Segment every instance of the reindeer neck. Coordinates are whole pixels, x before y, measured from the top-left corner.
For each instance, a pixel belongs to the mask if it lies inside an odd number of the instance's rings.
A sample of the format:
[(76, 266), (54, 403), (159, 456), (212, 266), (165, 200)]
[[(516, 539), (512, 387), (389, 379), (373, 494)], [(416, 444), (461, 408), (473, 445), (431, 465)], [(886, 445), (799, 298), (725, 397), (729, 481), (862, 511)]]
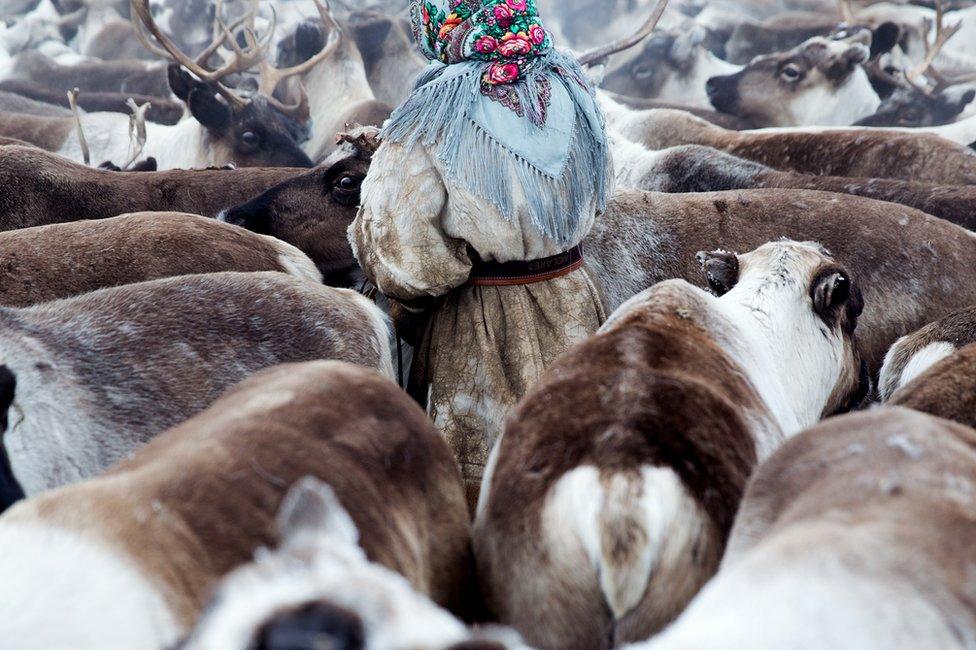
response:
[(336, 111), (359, 102), (376, 99), (369, 84), (361, 56), (349, 39), (344, 39), (334, 54), (311, 69), (304, 77), (304, 82), (312, 109), (314, 121), (316, 111), (327, 110), (330, 115), (334, 115)]
[[(777, 300), (778, 296), (786, 293), (774, 289), (755, 291), (755, 287), (738, 286), (718, 301), (724, 314), (735, 324), (734, 338), (742, 344), (735, 344), (733, 353), (781, 429), (784, 436), (788, 437), (818, 421), (836, 380), (827, 370), (832, 362), (829, 358), (814, 358), (819, 350), (809, 351), (803, 349), (802, 341), (795, 340), (797, 331), (803, 337), (806, 320), (797, 325), (790, 319), (793, 308), (792, 302)], [(808, 314), (796, 314), (798, 319), (810, 319)]]

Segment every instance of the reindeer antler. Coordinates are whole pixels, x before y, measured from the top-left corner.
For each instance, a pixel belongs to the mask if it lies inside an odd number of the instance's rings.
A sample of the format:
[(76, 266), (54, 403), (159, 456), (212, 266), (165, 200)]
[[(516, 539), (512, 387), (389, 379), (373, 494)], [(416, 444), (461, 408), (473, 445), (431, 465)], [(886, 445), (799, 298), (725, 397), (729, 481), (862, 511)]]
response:
[[(264, 49), (256, 43), (247, 50), (239, 48), (231, 36), (230, 41), (234, 47), (235, 55), (230, 61), (216, 70), (208, 70), (203, 67), (203, 62), (227, 40), (230, 31), (221, 21), (218, 14), (215, 19), (220, 25), (221, 34), (205, 49), (203, 53), (196, 61), (181, 51), (171, 39), (162, 32), (155, 22), (149, 7), (149, 0), (130, 0), (132, 26), (138, 39), (150, 51), (162, 57), (174, 61), (193, 74), (202, 81), (214, 84), (219, 93), (232, 105), (241, 108), (247, 104), (247, 101), (222, 84), (221, 80), (232, 74), (248, 70), (263, 59)], [(142, 31), (143, 26), (158, 44), (153, 44)], [(253, 10), (245, 19), (253, 24)], [(257, 4), (256, 0), (253, 5), (256, 12)]]
[(630, 36), (600, 47), (594, 48), (580, 55), (577, 59), (581, 65), (592, 65), (614, 54), (627, 49), (635, 45), (652, 33), (664, 12), (669, 0), (659, 0), (649, 18), (639, 30)]
[(86, 166), (90, 165), (90, 152), (83, 128), (77, 103), (77, 98), (80, 90), (76, 87), (67, 92), (70, 110), (72, 111), (74, 119), (84, 163)]
[(852, 6), (851, 0), (837, 0), (838, 8), (842, 17), (842, 21), (848, 25), (854, 25), (856, 22), (856, 15)]
[(931, 20), (925, 19), (923, 23), (925, 54), (923, 61), (918, 64), (905, 74), (906, 80), (914, 86), (918, 87), (919, 77), (926, 76), (932, 79), (938, 87), (946, 82), (935, 68), (933, 64), (939, 53), (943, 48), (948, 40), (952, 38), (962, 27), (962, 20), (951, 27), (947, 27), (945, 23), (945, 8), (943, 0), (935, 0), (935, 40), (930, 44), (928, 35), (932, 28)]
[(259, 92), (267, 97), (269, 103), (281, 112), (303, 121), (307, 119), (309, 110), (307, 94), (303, 85), (299, 84), (299, 99), (295, 104), (287, 105), (274, 98), (274, 92), (282, 81), (303, 74), (331, 55), (338, 47), (343, 36), (341, 27), (334, 17), (328, 0), (314, 0), (317, 9), (324, 28), (328, 31), (328, 39), (321, 51), (302, 63), (286, 68), (276, 68), (262, 58), (260, 65)]

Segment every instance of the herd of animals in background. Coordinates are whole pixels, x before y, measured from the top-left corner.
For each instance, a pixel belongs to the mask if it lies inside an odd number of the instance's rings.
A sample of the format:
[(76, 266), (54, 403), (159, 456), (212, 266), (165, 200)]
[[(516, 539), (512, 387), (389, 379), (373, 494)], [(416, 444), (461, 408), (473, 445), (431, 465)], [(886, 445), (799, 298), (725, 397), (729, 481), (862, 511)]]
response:
[(470, 513), (455, 458), (420, 406), (404, 393), (410, 358), (346, 239), (384, 122), (425, 64), (413, 44), (405, 0), (4, 0), (0, 4), (0, 606), (0, 646), (12, 649), (292, 650), (493, 650), (630, 647), (634, 650), (976, 649), (976, 645), (976, 180), (976, 3), (967, 0), (892, 2), (817, 0), (672, 0), (656, 23), (653, 0), (537, 0), (555, 42), (576, 52), (596, 83), (613, 155), (616, 191), (582, 246), (610, 317), (597, 334), (562, 356), (516, 408), (492, 451), (475, 513)]

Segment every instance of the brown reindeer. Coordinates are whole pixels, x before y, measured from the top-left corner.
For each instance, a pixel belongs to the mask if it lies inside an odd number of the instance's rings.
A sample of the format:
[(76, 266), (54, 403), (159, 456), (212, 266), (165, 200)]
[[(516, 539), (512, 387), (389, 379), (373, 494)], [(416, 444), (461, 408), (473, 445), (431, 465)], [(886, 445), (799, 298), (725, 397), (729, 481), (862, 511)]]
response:
[[(190, 631), (223, 576), (281, 538), (306, 551), (291, 559), (293, 570), (312, 560), (311, 550), (330, 546), (335, 537), (309, 538), (325, 527), (348, 542), (336, 555), (357, 553), (407, 580), (413, 589), (458, 612), (472, 577), (469, 523), (459, 472), (446, 444), (418, 406), (391, 382), (372, 371), (342, 363), (322, 361), (273, 367), (233, 388), (207, 410), (168, 431), (100, 477), (28, 500), (6, 512), (0, 524), (0, 577), (23, 597), (17, 610), (0, 603), (0, 632), (23, 648), (74, 647), (164, 648)], [(341, 623), (349, 618), (325, 603), (321, 608), (291, 613), (296, 634), (302, 622), (331, 614)], [(329, 484), (331, 501), (324, 505), (319, 491), (299, 490), (284, 500), (290, 486), (309, 476)], [(65, 604), (55, 610), (40, 603)], [(349, 581), (343, 591), (357, 588)]]
[(807, 174), (869, 178), (889, 178), (944, 185), (976, 185), (976, 154), (970, 149), (932, 134), (878, 129), (808, 130), (728, 131), (684, 112), (664, 109), (634, 111), (602, 101), (610, 128), (622, 137), (655, 149), (691, 144), (709, 146), (781, 170)]
[(867, 392), (853, 338), (863, 304), (854, 279), (816, 244), (777, 241), (740, 257), (724, 251), (698, 255), (710, 287), (719, 298), (680, 280), (661, 282), (622, 305), (596, 335), (562, 356), (518, 406), (492, 452), (485, 475), (474, 533), (476, 556), (490, 609), (539, 648), (596, 649), (646, 639), (673, 619), (716, 569), (751, 469), (787, 437), (827, 415), (857, 403)]
[(976, 187), (939, 185), (896, 179), (823, 176), (785, 172), (708, 147), (688, 145), (651, 152), (639, 145), (618, 140), (614, 144), (615, 171), (618, 185), (639, 189), (672, 193), (691, 192), (705, 192), (740, 189), (779, 188), (811, 189), (855, 195), (909, 206), (972, 230), (976, 230)]
[(743, 500), (721, 569), (676, 622), (659, 637), (631, 647), (635, 650), (779, 650), (785, 648), (846, 648), (904, 650), (923, 648), (964, 649), (976, 635), (976, 610), (972, 600), (971, 572), (976, 560), (976, 507), (971, 496), (976, 488), (976, 432), (965, 426), (905, 409), (888, 407), (829, 420), (791, 439), (755, 472)]
[(191, 214), (150, 212), (127, 215), (94, 221), (80, 221), (22, 229), (0, 233), (0, 257), (4, 261), (0, 271), (0, 305), (20, 307), (78, 295), (99, 289), (174, 276), (231, 271), (245, 272), (278, 271), (319, 283), (323, 277), (310, 259), (294, 247), (278, 239), (254, 234), (243, 229)]
[(278, 272), (264, 273), (217, 273), (166, 278), (106, 289), (25, 308), (0, 307), (3, 326), (0, 354), (11, 389), (3, 406), (9, 425), (2, 438), (12, 478), (27, 495), (95, 476), (160, 433), (208, 407), (227, 388), (258, 371), (280, 363), (325, 359), (343, 360), (392, 374), (386, 318), (371, 301), (352, 291), (332, 288)]

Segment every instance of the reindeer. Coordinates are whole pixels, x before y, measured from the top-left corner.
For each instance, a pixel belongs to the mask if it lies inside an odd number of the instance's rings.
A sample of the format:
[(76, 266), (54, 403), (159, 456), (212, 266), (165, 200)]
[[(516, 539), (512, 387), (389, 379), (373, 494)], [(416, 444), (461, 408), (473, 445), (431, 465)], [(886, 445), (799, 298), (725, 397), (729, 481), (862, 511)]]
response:
[[(915, 353), (904, 367), (897, 389), (887, 397), (887, 404), (904, 407), (957, 422), (970, 427), (976, 426), (976, 397), (976, 344), (956, 342), (962, 346), (957, 349), (950, 343), (939, 342), (925, 347)], [(972, 337), (967, 331), (960, 338)], [(896, 356), (893, 361), (900, 362), (900, 358)]]
[[(278, 550), (262, 553), (254, 562), (233, 571), (221, 583), (210, 607), (180, 650), (244, 650), (255, 647), (276, 647), (282, 640), (300, 641), (303, 647), (360, 647), (398, 649), (427, 648), (433, 650), (528, 650), (516, 632), (499, 628), (472, 630), (430, 600), (405, 577), (367, 556), (383, 556), (397, 548), (369, 552), (377, 546), (376, 539), (359, 531), (353, 518), (329, 485), (307, 476), (289, 490), (277, 519), (281, 538)], [(382, 513), (390, 509), (386, 502), (364, 503), (364, 499), (353, 497), (355, 506)], [(365, 514), (357, 513), (361, 522)]]
[(209, 406), (224, 390), (259, 370), (281, 363), (319, 359), (338, 359), (373, 368), (393, 377), (385, 316), (367, 298), (348, 290), (330, 288), (277, 272), (266, 273), (220, 273), (174, 277), (107, 289), (26, 308), (0, 308), (3, 331), (0, 343), (0, 359), (16, 384), (7, 407), (8, 426), (1, 439), (13, 477), (24, 494), (30, 495), (97, 475), (157, 435)]
[(976, 308), (970, 307), (952, 313), (936, 321), (930, 323), (910, 334), (902, 337), (893, 344), (886, 355), (880, 375), (879, 389), (881, 398), (888, 401), (896, 391), (910, 383), (940, 361), (954, 354), (962, 348), (976, 342)]
[[(175, 124), (183, 118), (185, 105), (182, 101), (166, 98), (129, 93), (107, 92), (80, 92), (78, 96), (78, 104), (82, 109), (92, 112), (107, 112), (124, 113), (128, 111), (127, 103), (130, 98), (140, 104), (150, 104), (147, 120), (161, 124)], [(50, 105), (68, 107), (68, 103), (66, 93), (49, 90), (43, 86), (32, 81), (9, 80), (0, 82), (0, 91), (12, 93)], [(9, 111), (7, 112), (22, 112), (37, 115), (39, 113), (29, 110)]]
[[(154, 22), (148, 7), (148, 0), (132, 0), (133, 21), (138, 34), (150, 49), (171, 58), (176, 64), (168, 67), (169, 83), (175, 95), (187, 105), (191, 116), (172, 126), (148, 124), (144, 155), (155, 157), (161, 169), (221, 165), (233, 162), (240, 166), (282, 166), (311, 167), (311, 161), (297, 145), (303, 131), (299, 124), (307, 114), (307, 99), (303, 94), (296, 104), (287, 105), (269, 95), (259, 94), (246, 100), (221, 83), (225, 77), (248, 69), (260, 60), (263, 73), (271, 74), (274, 69), (263, 62), (264, 46), (253, 42), (247, 50), (239, 47), (234, 38), (228, 39), (235, 49), (234, 56), (216, 70), (206, 70), (201, 64), (227, 40), (229, 29), (223, 26), (222, 33), (196, 61), (182, 53)], [(75, 160), (83, 160), (81, 145), (70, 121), (55, 121), (27, 116), (0, 116), (0, 134), (26, 140)], [(112, 113), (97, 113), (82, 116), (81, 124), (96, 159), (115, 161), (129, 159), (128, 117)], [(140, 31), (144, 27), (159, 45), (155, 45)], [(276, 75), (276, 81), (282, 81), (286, 75)]]
[[(367, 77), (363, 60), (355, 40), (346, 35), (350, 31), (357, 33), (356, 28), (343, 27), (327, 8), (317, 2), (322, 25), (306, 24), (300, 25), (294, 36), (294, 50), (285, 55), (296, 62), (281, 73), (291, 76), (301, 76), (302, 87), (308, 89), (308, 100), (311, 107), (314, 127), (304, 149), (313, 160), (321, 161), (335, 148), (334, 135), (352, 123), (380, 126), (390, 114), (391, 107), (378, 101)], [(400, 79), (412, 82), (411, 71), (416, 68), (412, 57), (407, 60), (407, 70), (399, 68)], [(276, 82), (277, 74), (270, 74), (268, 86)]]
[[(0, 519), (0, 575), (6, 588), (21, 595), (16, 606), (9, 598), (0, 603), (0, 633), (25, 650), (69, 646), (83, 648), (169, 648), (191, 630), (220, 579), (281, 535), (294, 551), (335, 550), (335, 562), (358, 561), (362, 568), (346, 575), (367, 580), (384, 566), (383, 579), (396, 572), (415, 590), (443, 606), (459, 608), (471, 581), (470, 527), (459, 474), (445, 443), (416, 404), (378, 373), (342, 363), (320, 361), (275, 367), (236, 386), (205, 411), (166, 432), (100, 477), (22, 502)], [(309, 612), (278, 612), (277, 630), (289, 627), (300, 634), (301, 624), (331, 610), (342, 623), (348, 618), (326, 604)], [(329, 483), (331, 501), (302, 481), (286, 500), (289, 488), (307, 476)], [(267, 601), (285, 595), (263, 590), (247, 609), (257, 614)], [(359, 532), (359, 543), (338, 544), (334, 537), (312, 538), (324, 526), (345, 540)], [(349, 581), (335, 598), (340, 603), (357, 588)], [(65, 604), (53, 613), (49, 603)], [(293, 570), (303, 566), (292, 556)], [(404, 590), (390, 584), (388, 593)]]
[(168, 97), (170, 93), (166, 64), (159, 61), (83, 61), (66, 64), (60, 63), (36, 50), (27, 50), (14, 59), (11, 72), (3, 79), (37, 83), (53, 92), (64, 92), (68, 89), (76, 87), (87, 92), (122, 92), (159, 97)]
[(676, 146), (694, 144), (712, 147), (781, 170), (806, 174), (868, 178), (888, 178), (943, 185), (970, 185), (976, 183), (976, 155), (964, 144), (960, 144), (936, 134), (956, 132), (957, 139), (976, 143), (976, 119), (934, 128), (928, 132), (911, 129), (875, 129), (850, 127), (814, 129), (805, 128), (763, 129), (752, 131), (729, 131), (681, 111), (662, 109), (634, 111), (598, 95), (598, 101), (606, 114), (608, 125), (617, 135), (656, 150)]
[[(270, 168), (210, 170), (173, 170), (161, 172), (110, 172), (88, 168), (35, 148), (0, 146), (0, 182), (23, 191), (0, 193), (0, 231), (90, 219), (104, 219), (128, 212), (153, 211), (172, 211), (215, 217), (221, 212), (248, 201), (255, 195), (301, 174), (304, 170), (289, 168)], [(332, 189), (335, 200), (309, 202), (304, 208), (314, 209), (315, 223), (308, 222), (282, 227), (285, 211), (261, 234), (270, 234), (310, 252), (329, 285), (350, 286), (358, 272), (358, 266), (345, 239), (345, 229), (355, 217), (359, 200), (346, 200), (352, 191), (358, 198), (358, 185), (368, 166), (369, 151), (350, 145), (331, 162), (319, 167), (313, 174), (339, 173), (348, 164), (353, 180), (340, 181), (341, 185)], [(342, 187), (353, 181), (357, 187)]]
[(700, 26), (674, 32), (656, 32), (646, 40), (642, 47), (632, 48), (617, 57), (607, 71), (601, 86), (605, 89), (619, 94), (645, 98), (658, 98), (695, 107), (710, 107), (705, 83), (711, 77), (734, 73), (740, 70), (741, 66), (725, 63), (702, 46), (707, 33)]
[(737, 73), (708, 78), (706, 89), (711, 104), (720, 111), (752, 119), (765, 126), (847, 125), (875, 113), (881, 102), (862, 66), (869, 58), (870, 33), (865, 31), (843, 40), (815, 37), (784, 53), (759, 56)]
[(825, 416), (858, 403), (868, 392), (853, 336), (863, 304), (855, 279), (817, 244), (778, 241), (741, 256), (723, 251), (698, 254), (714, 297), (682, 280), (662, 282), (622, 304), (595, 336), (559, 358), (517, 408), (493, 450), (485, 475), (474, 531), (475, 551), (490, 608), (534, 645), (546, 648), (607, 648), (647, 638), (672, 620), (716, 569), (750, 470), (788, 437)]
[(617, 186), (653, 191), (674, 193), (689, 192), (708, 192), (741, 189), (786, 188), (818, 190), (856, 195), (909, 206), (969, 229), (976, 230), (976, 188), (969, 186), (946, 186), (891, 179), (821, 176), (784, 172), (707, 147), (688, 145), (653, 151), (616, 137), (613, 142)]
[(30, 228), (0, 233), (0, 255), (6, 262), (0, 270), (0, 305), (21, 307), (74, 296), (104, 288), (175, 276), (230, 271), (244, 272), (279, 271), (316, 283), (322, 282), (322, 275), (307, 256), (283, 241), (189, 214), (149, 212), (125, 215), (97, 221), (81, 221)]
[(345, 232), (354, 219), (359, 206), (361, 185), (367, 174), (372, 157), (379, 145), (379, 130), (374, 127), (357, 126), (336, 137), (337, 148), (319, 167), (308, 173), (287, 180), (242, 204), (223, 211), (217, 216), (219, 220), (290, 242), (308, 255), (332, 283), (339, 277), (347, 278), (345, 285), (362, 275), (349, 244)]
[(769, 650), (785, 648), (843, 648), (906, 650), (918, 648), (966, 649), (976, 637), (976, 620), (968, 577), (976, 557), (973, 545), (964, 542), (976, 534), (976, 513), (971, 495), (976, 486), (976, 433), (971, 428), (901, 408), (885, 408), (829, 420), (793, 438), (757, 470), (746, 491), (721, 569), (672, 627), (655, 639), (631, 646), (629, 650)]
[[(366, 76), (377, 102), (389, 107), (398, 105), (413, 89), (414, 80), (426, 64), (425, 60), (418, 54), (409, 23), (401, 17), (374, 11), (358, 11), (349, 15), (347, 25), (362, 57)], [(383, 121), (376, 121), (378, 127)]]

